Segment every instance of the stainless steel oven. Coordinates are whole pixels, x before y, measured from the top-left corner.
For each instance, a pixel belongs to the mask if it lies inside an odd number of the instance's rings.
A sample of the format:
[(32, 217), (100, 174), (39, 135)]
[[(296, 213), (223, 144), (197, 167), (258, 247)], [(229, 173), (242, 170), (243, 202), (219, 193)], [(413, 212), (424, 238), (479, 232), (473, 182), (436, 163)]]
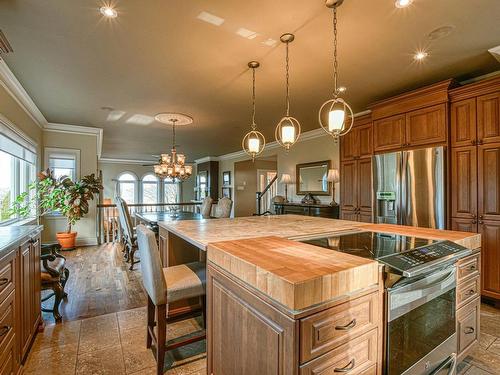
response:
[(451, 266), (429, 274), (408, 278), (403, 278), (387, 290), (386, 295), (387, 332), (386, 341), (386, 374), (391, 375), (454, 374), (456, 370), (456, 354), (457, 342), (455, 313), (456, 307), (456, 266)]

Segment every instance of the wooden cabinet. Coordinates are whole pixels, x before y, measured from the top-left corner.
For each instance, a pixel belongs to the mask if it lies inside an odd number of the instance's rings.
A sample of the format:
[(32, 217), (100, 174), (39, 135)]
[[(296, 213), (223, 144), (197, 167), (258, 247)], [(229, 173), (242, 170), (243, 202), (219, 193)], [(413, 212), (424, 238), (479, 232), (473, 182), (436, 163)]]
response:
[(405, 140), (405, 135), (406, 131), (405, 126), (405, 115), (397, 115), (390, 117), (374, 121), (373, 126), (373, 146), (374, 152), (393, 150), (403, 147)]
[(477, 98), (477, 123), (478, 143), (481, 144), (495, 143), (500, 142), (500, 92), (496, 92), (491, 94), (481, 96)]
[(370, 157), (372, 154), (372, 126), (371, 122), (364, 125), (354, 127), (351, 131), (341, 138), (341, 160), (350, 160), (357, 159), (365, 157)]
[(452, 103), (450, 106), (450, 121), (451, 145), (452, 147), (471, 146), (476, 144), (477, 137), (476, 114), (476, 98), (471, 98)]
[(342, 161), (341, 166), (341, 215), (342, 219), (369, 222), (371, 222), (372, 204), (372, 162), (371, 158), (363, 158), (358, 160)]
[(451, 152), (451, 161), (452, 165), (451, 174), (451, 195), (452, 217), (457, 218), (468, 218), (472, 219), (477, 217), (477, 151), (475, 146), (453, 148)]
[(482, 295), (500, 300), (500, 221), (490, 220), (484, 220), (479, 225), (479, 232), (482, 237), (482, 268), (481, 277)]
[(482, 145), (478, 147), (478, 211), (480, 218), (483, 218), (487, 220), (500, 220), (500, 143), (494, 144)]
[(300, 215), (320, 217), (338, 219), (339, 217), (339, 206), (334, 204), (334, 206), (327, 204), (312, 204), (290, 203), (274, 203), (274, 210), (277, 215), (286, 214), (295, 214)]
[(457, 362), (461, 361), (478, 341), (480, 331), (479, 322), (480, 299), (477, 298), (457, 311), (457, 333), (458, 345), (457, 352), (458, 350)]
[(405, 136), (406, 146), (411, 146), (411, 147), (424, 145), (445, 143), (447, 139), (446, 122), (446, 105), (444, 104), (413, 111), (406, 114), (405, 126), (406, 130)]

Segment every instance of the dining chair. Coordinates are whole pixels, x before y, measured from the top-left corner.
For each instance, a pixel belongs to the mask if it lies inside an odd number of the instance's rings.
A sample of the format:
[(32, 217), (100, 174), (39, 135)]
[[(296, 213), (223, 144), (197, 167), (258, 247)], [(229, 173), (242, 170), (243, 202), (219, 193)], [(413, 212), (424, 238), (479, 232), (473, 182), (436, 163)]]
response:
[(203, 218), (210, 218), (211, 216), (211, 212), (213, 201), (214, 200), (210, 197), (205, 197), (203, 200), (201, 207), (200, 212)]
[[(136, 228), (138, 246), (141, 253), (142, 274), (143, 284), (148, 296), (147, 315), (147, 331), (146, 346), (150, 349), (154, 343), (157, 365), (157, 375), (163, 374), (165, 353), (170, 350), (205, 339), (206, 321), (206, 265), (200, 261), (163, 268), (162, 265), (154, 232), (141, 224)], [(205, 330), (181, 340), (177, 340), (167, 345), (167, 323), (174, 321), (172, 317), (168, 317), (168, 303), (200, 296)], [(175, 321), (182, 320), (192, 316), (191, 312), (181, 315), (175, 315)]]
[(134, 264), (140, 261), (136, 261), (134, 256), (137, 249), (137, 243), (132, 221), (128, 207), (127, 203), (120, 196), (115, 199), (118, 210), (120, 224), (125, 253), (125, 259), (131, 264), (129, 268), (131, 270), (133, 270)]
[(229, 218), (231, 213), (233, 202), (230, 198), (224, 197), (220, 199), (219, 200), (215, 209), (215, 217), (218, 218)]

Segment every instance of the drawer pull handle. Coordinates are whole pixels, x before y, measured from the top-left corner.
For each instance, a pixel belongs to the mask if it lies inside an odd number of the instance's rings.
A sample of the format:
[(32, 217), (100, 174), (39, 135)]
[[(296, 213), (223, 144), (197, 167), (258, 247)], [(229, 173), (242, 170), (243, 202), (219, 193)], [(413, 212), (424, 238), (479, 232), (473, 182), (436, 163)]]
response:
[(475, 271), (476, 270), (476, 266), (475, 265), (471, 265), (468, 269), (470, 270), (468, 271)]
[(356, 319), (354, 319), (346, 325), (342, 326), (335, 326), (335, 329), (338, 330), (349, 330), (355, 327), (357, 322), (356, 323)]
[(342, 373), (346, 373), (352, 370), (355, 366), (355, 359), (354, 358), (344, 367), (340, 368), (336, 368), (335, 367), (334, 372)]
[(9, 281), (9, 279), (7, 278), (0, 278), (0, 286), (6, 285)]
[(2, 326), (0, 329), (0, 337), (4, 336), (5, 335), (9, 332), (10, 328), (10, 326)]
[(475, 329), (472, 327), (467, 327), (464, 329), (464, 333), (467, 334), (471, 334), (475, 332)]
[(475, 294), (475, 290), (473, 289), (471, 289), (466, 292), (466, 296), (470, 296), (474, 294)]

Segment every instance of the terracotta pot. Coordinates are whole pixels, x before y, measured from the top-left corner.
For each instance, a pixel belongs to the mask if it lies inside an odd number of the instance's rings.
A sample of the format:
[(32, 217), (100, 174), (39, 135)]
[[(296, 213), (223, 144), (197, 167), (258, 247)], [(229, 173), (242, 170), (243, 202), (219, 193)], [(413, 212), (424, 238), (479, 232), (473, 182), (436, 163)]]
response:
[(57, 234), (56, 232), (56, 237), (63, 250), (71, 250), (75, 248), (76, 239), (77, 235), (77, 232), (65, 233), (67, 232), (58, 232)]

